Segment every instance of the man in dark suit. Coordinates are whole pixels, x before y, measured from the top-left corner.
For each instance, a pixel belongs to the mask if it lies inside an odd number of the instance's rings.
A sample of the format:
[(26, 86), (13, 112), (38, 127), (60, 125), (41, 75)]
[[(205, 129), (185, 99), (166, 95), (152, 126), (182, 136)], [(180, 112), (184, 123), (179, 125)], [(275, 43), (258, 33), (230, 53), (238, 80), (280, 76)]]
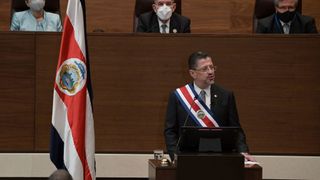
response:
[(174, 0), (154, 0), (154, 4), (152, 5), (153, 9), (154, 10), (140, 15), (139, 20), (138, 18), (137, 32), (158, 33), (189, 33), (191, 32), (190, 27), (190, 19), (189, 19), (174, 12), (176, 8), (176, 3), (175, 5)]
[(274, 33), (286, 34), (309, 33), (317, 33), (317, 30), (314, 18), (307, 16), (302, 15), (296, 11), (297, 3), (298, 5), (298, 0), (276, 0), (274, 1), (275, 5), (275, 8), (276, 12), (272, 15), (262, 19), (258, 20), (257, 29), (256, 28), (256, 33)]
[[(188, 62), (189, 66), (189, 73), (194, 81), (187, 85), (177, 89), (170, 95), (168, 102), (166, 117), (165, 128), (164, 133), (168, 152), (171, 159), (174, 159), (174, 154), (177, 150), (176, 146), (180, 135), (180, 126), (213, 127), (224, 127), (228, 126), (239, 127), (241, 128), (237, 111), (235, 99), (233, 93), (222, 88), (214, 82), (216, 67), (213, 62), (211, 57), (205, 53), (201, 52), (196, 52), (190, 55)], [(238, 139), (237, 149), (245, 156), (246, 160), (255, 161), (255, 160), (252, 156), (248, 154), (248, 148), (243, 130), (241, 129)], [(212, 117), (205, 117), (203, 111), (207, 114), (212, 114)], [(194, 112), (190, 111), (192, 108)]]

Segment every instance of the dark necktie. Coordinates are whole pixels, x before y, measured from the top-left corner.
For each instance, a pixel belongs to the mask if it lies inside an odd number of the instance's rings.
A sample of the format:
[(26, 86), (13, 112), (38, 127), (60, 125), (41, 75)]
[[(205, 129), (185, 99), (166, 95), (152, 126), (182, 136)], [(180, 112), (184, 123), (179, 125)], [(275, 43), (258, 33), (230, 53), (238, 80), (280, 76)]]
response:
[(284, 23), (283, 26), (284, 35), (285, 34), (289, 34), (290, 30), (290, 25), (288, 23)]
[(166, 24), (162, 24), (161, 27), (162, 31), (161, 29), (161, 33), (166, 33), (167, 24), (166, 26)]
[(206, 103), (206, 96), (205, 98), (206, 92), (203, 90), (200, 91), (200, 96), (204, 103)]

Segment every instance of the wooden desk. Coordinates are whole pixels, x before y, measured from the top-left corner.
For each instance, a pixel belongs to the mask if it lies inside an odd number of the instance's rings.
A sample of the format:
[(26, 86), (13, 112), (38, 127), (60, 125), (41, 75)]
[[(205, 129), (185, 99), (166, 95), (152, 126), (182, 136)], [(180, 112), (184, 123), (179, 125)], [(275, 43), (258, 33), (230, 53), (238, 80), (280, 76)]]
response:
[[(165, 166), (161, 166), (161, 164), (159, 160), (150, 159), (148, 162), (149, 180), (175, 180), (176, 178), (176, 166), (174, 165)], [(258, 165), (245, 165), (245, 180), (262, 180), (262, 167)]]

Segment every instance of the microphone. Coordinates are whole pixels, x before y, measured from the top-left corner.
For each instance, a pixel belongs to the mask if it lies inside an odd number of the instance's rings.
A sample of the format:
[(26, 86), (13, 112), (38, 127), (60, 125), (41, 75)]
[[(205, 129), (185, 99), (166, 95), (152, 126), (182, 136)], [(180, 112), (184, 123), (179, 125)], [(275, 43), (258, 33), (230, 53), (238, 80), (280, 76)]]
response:
[[(194, 95), (196, 96), (194, 97), (191, 105), (190, 106), (187, 116), (184, 121), (184, 123), (182, 127), (186, 126), (187, 123), (190, 116), (191, 110), (194, 105), (196, 100), (197, 100), (199, 96), (198, 95)], [(181, 139), (181, 135), (180, 135), (177, 142), (176, 147), (176, 151), (175, 152), (179, 151), (178, 150), (178, 148), (180, 144)]]

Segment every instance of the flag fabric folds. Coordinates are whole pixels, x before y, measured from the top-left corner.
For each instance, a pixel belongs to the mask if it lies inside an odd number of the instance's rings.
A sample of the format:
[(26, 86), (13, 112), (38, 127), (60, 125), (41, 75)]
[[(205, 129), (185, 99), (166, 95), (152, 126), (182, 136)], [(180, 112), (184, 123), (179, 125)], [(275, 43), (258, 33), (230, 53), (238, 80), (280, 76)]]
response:
[(95, 148), (94, 127), (92, 111), (91, 97), (91, 91), (90, 70), (87, 47), (86, 41), (85, 0), (69, 0), (68, 3), (66, 16), (64, 21), (64, 25), (60, 49), (60, 53), (56, 73), (54, 86), (52, 115), (50, 156), (51, 160), (58, 169), (65, 169), (70, 173), (74, 180), (91, 180), (95, 179)]

